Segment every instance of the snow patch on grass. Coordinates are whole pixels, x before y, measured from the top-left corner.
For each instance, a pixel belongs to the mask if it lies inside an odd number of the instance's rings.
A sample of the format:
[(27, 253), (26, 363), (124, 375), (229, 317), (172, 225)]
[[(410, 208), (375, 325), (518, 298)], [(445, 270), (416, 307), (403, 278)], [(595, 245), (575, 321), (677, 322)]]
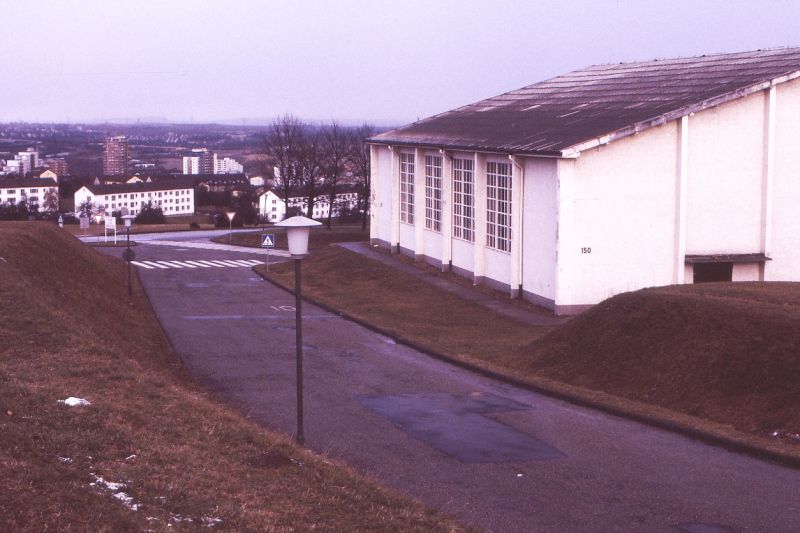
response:
[(59, 403), (63, 403), (68, 406), (72, 407), (81, 406), (88, 406), (92, 404), (89, 401), (81, 398), (73, 397), (69, 397), (64, 400), (59, 400)]
[(89, 474), (96, 480), (89, 485), (94, 486), (105, 492), (110, 492), (112, 496), (124, 504), (128, 508), (133, 511), (138, 511), (141, 506), (141, 504), (135, 501), (134, 498), (122, 491), (127, 486), (123, 483), (118, 483), (107, 481), (103, 478), (93, 473)]

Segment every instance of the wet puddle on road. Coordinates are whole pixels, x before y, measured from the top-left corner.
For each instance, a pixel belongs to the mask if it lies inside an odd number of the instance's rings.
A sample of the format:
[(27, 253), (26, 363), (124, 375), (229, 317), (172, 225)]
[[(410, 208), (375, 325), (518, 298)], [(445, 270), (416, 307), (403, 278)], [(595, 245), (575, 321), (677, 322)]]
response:
[(485, 416), (495, 413), (528, 410), (532, 407), (494, 395), (455, 395), (444, 393), (424, 393), (389, 396), (357, 396), (357, 400), (370, 410), (386, 418), (395, 426), (440, 451), (465, 463), (482, 463), (515, 462), (534, 460), (550, 460), (564, 457), (563, 453), (541, 440)]

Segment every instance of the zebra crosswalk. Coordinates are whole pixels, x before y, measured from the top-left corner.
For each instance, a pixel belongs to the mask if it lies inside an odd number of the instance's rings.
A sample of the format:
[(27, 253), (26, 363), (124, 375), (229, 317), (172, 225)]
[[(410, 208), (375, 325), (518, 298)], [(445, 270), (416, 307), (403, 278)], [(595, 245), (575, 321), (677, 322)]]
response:
[(177, 269), (217, 268), (234, 267), (251, 267), (259, 264), (263, 264), (263, 261), (251, 259), (249, 260), (175, 260), (168, 261), (164, 260), (156, 261), (131, 261), (132, 265), (146, 269), (168, 269), (172, 268)]

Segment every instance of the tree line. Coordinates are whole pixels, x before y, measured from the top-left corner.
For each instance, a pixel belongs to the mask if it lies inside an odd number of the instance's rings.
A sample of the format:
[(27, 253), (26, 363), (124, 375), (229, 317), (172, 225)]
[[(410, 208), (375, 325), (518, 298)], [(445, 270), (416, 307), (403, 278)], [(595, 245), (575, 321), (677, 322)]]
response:
[(335, 121), (319, 126), (307, 124), (292, 115), (285, 115), (273, 121), (264, 135), (263, 144), (264, 175), (272, 182), (273, 191), (283, 200), (286, 214), (292, 213), (294, 208), (288, 203), (291, 197), (303, 197), (305, 216), (312, 218), (315, 203), (320, 199), (327, 200), (329, 207), (326, 224), (329, 229), (336, 205), (336, 196), (344, 184), (353, 184), (358, 195), (357, 208), (362, 224), (362, 229), (366, 229), (370, 203), (370, 172), (369, 147), (364, 141), (376, 132), (369, 123), (358, 127), (345, 127)]

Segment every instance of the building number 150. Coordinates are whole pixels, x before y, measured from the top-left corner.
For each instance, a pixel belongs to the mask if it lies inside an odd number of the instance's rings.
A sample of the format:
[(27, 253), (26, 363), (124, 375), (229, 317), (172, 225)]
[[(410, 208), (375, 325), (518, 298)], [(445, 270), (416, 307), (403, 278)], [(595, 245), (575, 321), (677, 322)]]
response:
[(584, 254), (590, 254), (592, 251), (591, 247), (581, 247), (581, 253)]

